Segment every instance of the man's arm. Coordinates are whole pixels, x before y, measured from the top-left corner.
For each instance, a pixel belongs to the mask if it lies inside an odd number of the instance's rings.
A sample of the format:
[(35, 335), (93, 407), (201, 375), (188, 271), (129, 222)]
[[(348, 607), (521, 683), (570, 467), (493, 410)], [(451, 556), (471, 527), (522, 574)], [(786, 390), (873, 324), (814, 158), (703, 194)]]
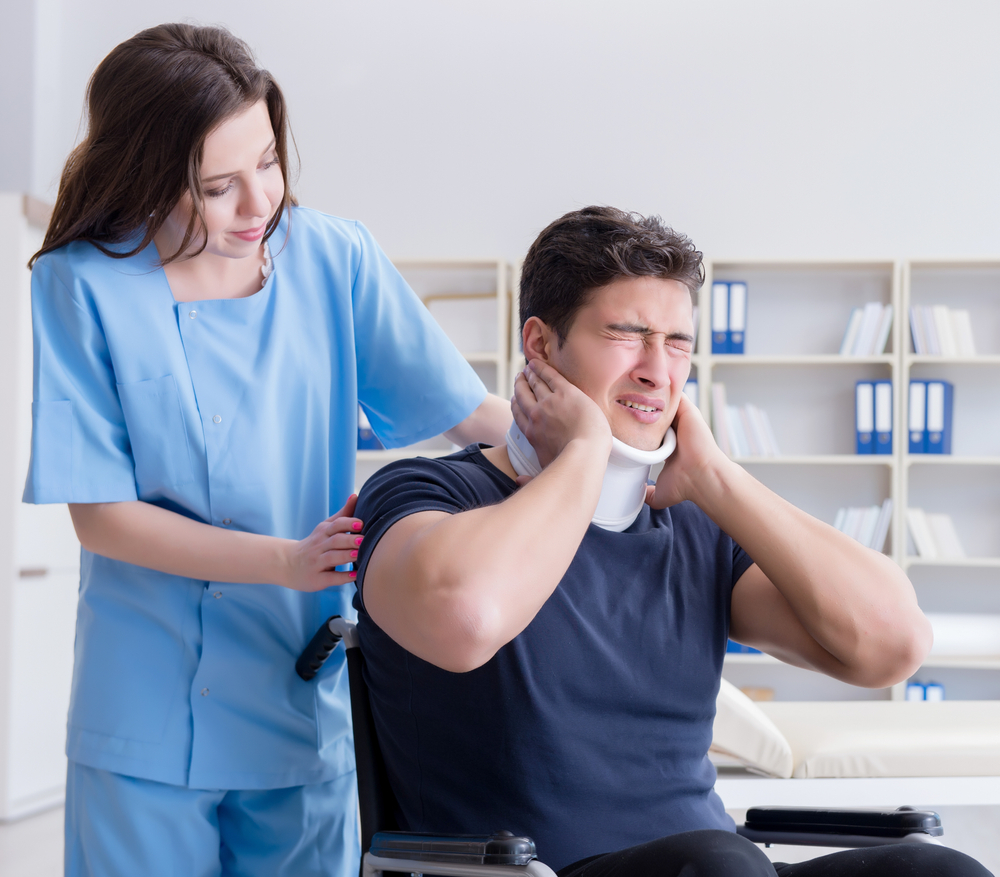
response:
[(506, 433), (511, 423), (512, 418), (510, 405), (507, 401), (493, 394), (487, 394), (482, 403), (464, 420), (443, 434), (451, 441), (463, 447), (473, 442), (479, 441), (496, 446), (504, 443)]
[(539, 454), (547, 464), (541, 473), (502, 503), (452, 514), (438, 511), (417, 512), (397, 522), (380, 538), (363, 573), (362, 589), (366, 611), (385, 633), (413, 654), (448, 671), (464, 672), (482, 665), (527, 626), (557, 586), (569, 566), (588, 527), (599, 498), (611, 442), (606, 418), (592, 401), (548, 366), (537, 364), (526, 376), (520, 374), (515, 385), (515, 417), (529, 439), (544, 434), (547, 445)]
[(675, 423), (678, 437), (677, 451), (667, 462), (649, 501), (659, 508), (687, 499), (692, 500), (725, 532), (747, 551), (755, 562), (736, 583), (732, 596), (731, 634), (734, 639), (767, 652), (791, 664), (810, 668), (858, 686), (885, 687), (906, 678), (919, 667), (932, 642), (930, 625), (918, 607), (913, 588), (904, 572), (889, 559), (803, 512), (770, 491), (720, 451), (695, 406), (683, 397)]

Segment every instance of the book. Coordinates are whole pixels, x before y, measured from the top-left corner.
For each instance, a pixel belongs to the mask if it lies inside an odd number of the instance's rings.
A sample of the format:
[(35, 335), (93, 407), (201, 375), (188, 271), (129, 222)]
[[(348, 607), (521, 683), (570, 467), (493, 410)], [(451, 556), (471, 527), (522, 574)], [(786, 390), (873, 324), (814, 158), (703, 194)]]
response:
[(878, 506), (873, 505), (869, 507), (862, 509), (856, 537), (857, 541), (866, 547), (870, 547), (878, 521), (880, 510)]
[(924, 333), (922, 316), (919, 307), (915, 306), (910, 306), (910, 325), (912, 346), (914, 354), (919, 355), (924, 355), (927, 351), (927, 347)]
[(925, 453), (940, 454), (952, 454), (953, 385), (944, 381), (927, 381), (926, 419), (926, 434)]
[(967, 357), (972, 357), (976, 355), (970, 312), (963, 309), (951, 310), (952, 327), (957, 351), (956, 356)]
[(892, 499), (887, 497), (880, 508), (874, 533), (868, 547), (869, 547), (881, 553), (885, 552), (885, 545), (892, 517), (892, 513), (893, 503)]
[(880, 355), (884, 353), (891, 329), (892, 325), (893, 309), (892, 305), (886, 305), (883, 309), (881, 318), (881, 322), (877, 332), (874, 344), (869, 355)]
[(893, 442), (892, 437), (893, 412), (892, 397), (892, 382), (887, 380), (874, 381), (874, 454), (891, 455)]
[(926, 397), (927, 381), (911, 380), (909, 388), (908, 423), (908, 449), (911, 454), (926, 453)]
[(856, 454), (872, 454), (874, 447), (874, 384), (869, 381), (859, 381), (856, 385), (855, 405), (856, 409)]
[(722, 281), (713, 281), (712, 287), (711, 340), (711, 354), (725, 354), (729, 352), (728, 346), (729, 324), (729, 283)]
[(729, 437), (725, 386), (721, 383), (713, 383), (711, 389), (712, 403), (711, 410), (712, 426), (715, 439), (719, 447), (726, 455), (731, 457), (735, 456)]
[(966, 556), (951, 518), (949, 514), (939, 513), (926, 513), (925, 517), (934, 542), (938, 558), (947, 559), (962, 558)]
[(952, 323), (949, 309), (943, 305), (935, 305), (931, 307), (934, 323), (937, 333), (941, 356), (953, 357), (957, 355), (957, 350), (952, 331)]
[(941, 350), (934, 317), (933, 309), (930, 307), (918, 307), (918, 312), (921, 316), (926, 347), (925, 354), (938, 356), (941, 355)]
[(846, 356), (853, 355), (854, 345), (856, 339), (860, 328), (863, 316), (863, 309), (858, 306), (852, 309), (839, 351), (839, 355)]
[(938, 555), (935, 541), (923, 510), (918, 508), (908, 508), (906, 516), (908, 529), (919, 557), (927, 559), (936, 559)]
[(729, 282), (729, 312), (728, 319), (727, 352), (733, 354), (744, 354), (747, 307), (747, 286), (745, 282)]
[(852, 352), (852, 356), (868, 356), (873, 348), (882, 319), (883, 305), (878, 302), (870, 302), (865, 305), (861, 324)]

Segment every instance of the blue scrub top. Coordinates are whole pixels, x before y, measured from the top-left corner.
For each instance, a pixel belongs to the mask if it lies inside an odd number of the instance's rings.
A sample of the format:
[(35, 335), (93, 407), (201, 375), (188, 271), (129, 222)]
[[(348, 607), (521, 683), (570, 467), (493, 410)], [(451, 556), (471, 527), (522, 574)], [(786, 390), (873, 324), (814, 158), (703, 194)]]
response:
[[(270, 240), (274, 268), (263, 289), (249, 298), (175, 302), (154, 245), (128, 259), (111, 259), (89, 243), (75, 242), (40, 258), (33, 269), (34, 381), (32, 454), (23, 501), (37, 503), (85, 503), (142, 500), (215, 526), (300, 540), (342, 505), (354, 488), (358, 402), (386, 447), (398, 447), (439, 434), (465, 419), (485, 398), (485, 388), (361, 224), (294, 207)], [(89, 766), (176, 785), (224, 789), (277, 788), (329, 780), (354, 768), (343, 652), (335, 653), (318, 679), (306, 684), (294, 672), (295, 658), (329, 614), (351, 615), (352, 585), (307, 595), (277, 586), (200, 581), (150, 570), (83, 551), (67, 756)]]

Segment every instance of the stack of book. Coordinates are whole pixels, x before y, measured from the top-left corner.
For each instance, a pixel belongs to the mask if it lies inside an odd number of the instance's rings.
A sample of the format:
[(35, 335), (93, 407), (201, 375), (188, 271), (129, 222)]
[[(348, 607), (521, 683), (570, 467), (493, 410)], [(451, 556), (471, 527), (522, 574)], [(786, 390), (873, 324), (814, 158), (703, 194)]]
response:
[(869, 302), (863, 307), (853, 307), (840, 348), (839, 355), (857, 357), (881, 355), (884, 351), (891, 330), (893, 309), (891, 305), (884, 305), (879, 302)]
[(857, 381), (855, 395), (856, 433), (856, 453), (890, 455), (893, 447), (893, 425), (892, 382), (888, 380)]
[(716, 354), (744, 354), (747, 305), (747, 284), (740, 281), (714, 281), (712, 285), (711, 342), (711, 353)]
[(688, 397), (695, 407), (699, 407), (699, 402), (698, 381), (694, 377), (687, 380), (682, 392)]
[(944, 381), (913, 379), (909, 386), (908, 434), (908, 449), (910, 454), (952, 454), (952, 432), (954, 388), (951, 383)]
[(712, 385), (713, 428), (716, 440), (721, 449), (731, 457), (777, 457), (781, 455), (769, 418), (765, 411), (751, 404), (741, 406), (727, 405), (725, 387), (721, 382)]
[(892, 498), (886, 498), (881, 507), (875, 505), (868, 507), (838, 509), (833, 527), (855, 539), (862, 544), (879, 552), (883, 552), (892, 516)]
[(935, 355), (955, 357), (970, 357), (976, 354), (969, 310), (951, 309), (943, 305), (911, 306), (910, 311), (910, 322), (913, 350), (918, 355)]
[(909, 532), (919, 557), (927, 559), (937, 559), (941, 560), (962, 558), (966, 556), (950, 516), (946, 514), (928, 513), (918, 508), (907, 508), (907, 523)]

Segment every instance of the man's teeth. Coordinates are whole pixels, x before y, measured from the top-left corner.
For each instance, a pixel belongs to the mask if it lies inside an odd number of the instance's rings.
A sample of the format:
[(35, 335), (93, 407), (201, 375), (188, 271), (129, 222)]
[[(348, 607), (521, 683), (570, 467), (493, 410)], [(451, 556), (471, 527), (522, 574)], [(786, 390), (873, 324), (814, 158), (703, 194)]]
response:
[(634, 409), (646, 412), (653, 412), (659, 409), (630, 401), (623, 401), (622, 404), (626, 407), (634, 408)]

